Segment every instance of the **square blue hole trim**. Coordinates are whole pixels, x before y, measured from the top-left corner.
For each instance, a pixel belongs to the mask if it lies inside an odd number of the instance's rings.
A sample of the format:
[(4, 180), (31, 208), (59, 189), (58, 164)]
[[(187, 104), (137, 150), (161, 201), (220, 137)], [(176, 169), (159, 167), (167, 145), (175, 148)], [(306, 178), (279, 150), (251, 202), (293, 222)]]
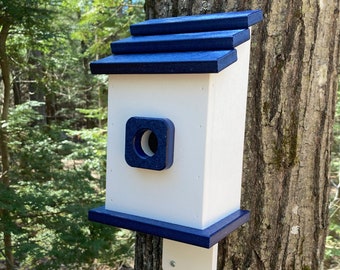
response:
[(174, 131), (175, 129), (173, 124), (169, 119), (165, 118), (137, 117), (131, 117), (126, 123), (125, 146), (125, 159), (128, 165), (132, 167), (154, 170), (162, 170), (170, 168), (173, 162), (174, 142)]

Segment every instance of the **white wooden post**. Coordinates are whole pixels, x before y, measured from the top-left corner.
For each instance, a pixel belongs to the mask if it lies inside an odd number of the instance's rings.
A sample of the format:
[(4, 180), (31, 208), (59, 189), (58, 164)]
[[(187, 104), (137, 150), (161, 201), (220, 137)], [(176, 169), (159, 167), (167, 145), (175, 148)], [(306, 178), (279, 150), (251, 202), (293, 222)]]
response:
[(89, 220), (164, 237), (163, 268), (181, 270), (212, 270), (217, 268), (217, 242), (247, 221), (250, 213), (240, 208), (243, 145), (244, 137), (250, 45), (250, 26), (262, 20), (262, 12), (258, 10), (151, 20), (131, 26), (132, 37), (111, 43), (113, 55), (91, 63), (91, 71), (96, 74), (109, 74), (107, 167), (106, 198), (105, 206), (89, 210)]
[(218, 244), (216, 244), (212, 247), (208, 249), (187, 244), (175, 241), (164, 239), (163, 242), (163, 253), (162, 264), (163, 270), (187, 270), (191, 269), (200, 270), (215, 270), (217, 266)]

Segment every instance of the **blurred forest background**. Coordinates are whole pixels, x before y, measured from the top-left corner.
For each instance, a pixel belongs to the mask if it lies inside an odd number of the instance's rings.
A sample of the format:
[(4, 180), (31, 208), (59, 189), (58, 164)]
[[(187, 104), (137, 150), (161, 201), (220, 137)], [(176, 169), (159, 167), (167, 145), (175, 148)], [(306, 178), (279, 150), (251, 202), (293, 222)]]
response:
[[(17, 269), (74, 269), (95, 267), (103, 264), (118, 268), (132, 257), (134, 240), (132, 233), (112, 227), (102, 225), (87, 221), (87, 211), (91, 208), (104, 204), (105, 186), (107, 76), (92, 76), (89, 71), (89, 62), (110, 54), (110, 42), (129, 36), (129, 26), (133, 23), (144, 20), (143, 4), (136, 1), (124, 0), (57, 0), (53, 1), (37, 0), (28, 1), (16, 0), (0, 1), (0, 56), (1, 60), (0, 109), (1, 114), (0, 217), (0, 269), (4, 268), (6, 263)], [(9, 75), (9, 88), (4, 84)]]
[[(134, 250), (134, 234), (128, 231), (87, 221), (87, 211), (91, 208), (104, 204), (105, 197), (107, 76), (92, 76), (89, 70), (90, 61), (110, 55), (110, 42), (129, 36), (129, 25), (144, 20), (143, 2), (128, 0), (0, 0), (0, 61), (1, 65), (0, 104), (1, 119), (0, 126), (0, 269), (66, 269), (99, 269), (105, 266), (117, 269), (132, 262)], [(328, 238), (325, 265), (326, 269), (340, 267), (340, 104), (337, 105), (331, 176), (333, 188), (330, 204), (330, 229)]]

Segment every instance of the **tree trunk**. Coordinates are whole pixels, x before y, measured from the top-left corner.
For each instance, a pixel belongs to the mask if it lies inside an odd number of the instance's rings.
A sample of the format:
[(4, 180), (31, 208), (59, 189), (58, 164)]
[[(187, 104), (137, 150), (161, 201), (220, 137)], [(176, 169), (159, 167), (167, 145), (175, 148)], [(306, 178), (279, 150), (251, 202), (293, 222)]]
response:
[(266, 15), (265, 22), (254, 31), (254, 37), (250, 78), (246, 136), (244, 157), (243, 206), (252, 212), (250, 224), (228, 238), (227, 245), (226, 269), (321, 269), (328, 226), (329, 174), (330, 151), (337, 87), (337, 68), (339, 56), (339, 1), (327, 1), (327, 5), (319, 1), (294, 1), (294, 3), (277, 1), (268, 1), (267, 5), (258, 6), (254, 4), (244, 8), (261, 8)]
[(162, 270), (162, 238), (142, 233), (136, 233), (135, 253), (135, 257), (134, 270)]
[[(328, 174), (337, 85), (337, 66), (339, 62), (339, 37), (340, 33), (339, 12), (339, 0), (326, 1), (244, 1), (198, 0), (188, 1), (166, 0), (159, 1), (146, 0), (145, 6), (147, 18), (165, 17), (249, 9), (262, 9), (264, 14), (264, 21), (253, 27), (253, 33), (249, 85), (244, 160), (242, 207), (251, 211), (251, 218), (249, 223), (227, 237), (220, 245), (219, 269), (321, 269), (322, 265), (328, 222), (329, 179)], [(137, 257), (141, 251), (136, 244)], [(154, 251), (158, 254), (161, 247), (157, 247)]]
[[(1, 114), (0, 129), (0, 144), (1, 164), (2, 170), (0, 176), (1, 184), (1, 188), (9, 189), (10, 185), (10, 180), (8, 175), (9, 167), (9, 156), (7, 135), (6, 124), (8, 117), (10, 102), (10, 92), (11, 88), (10, 79), (10, 74), (9, 61), (6, 52), (6, 42), (9, 32), (10, 26), (9, 22), (3, 21), (5, 22), (1, 22), (0, 41), (0, 64), (2, 79), (4, 88), (3, 94), (3, 98)], [(6, 261), (6, 269), (9, 270), (14, 268), (14, 261), (12, 249), (12, 241), (10, 229), (6, 226), (4, 221), (1, 227), (2, 227), (3, 238)], [(10, 218), (10, 214), (8, 210), (0, 208), (0, 219), (5, 221)]]
[(22, 99), (21, 86), (19, 81), (19, 72), (17, 72), (14, 70), (12, 70), (12, 84), (13, 96), (13, 100), (14, 106), (21, 104), (22, 104)]
[(34, 108), (42, 117), (43, 118), (39, 121), (40, 123), (41, 124), (46, 124), (46, 116), (45, 91), (44, 87), (40, 81), (39, 82), (39, 78), (43, 76), (42, 74), (43, 72), (42, 67), (40, 63), (41, 59), (43, 59), (43, 52), (39, 50), (32, 50), (28, 55), (28, 63), (31, 67), (28, 80), (29, 81), (28, 88), (30, 95), (30, 100), (33, 101), (37, 101), (41, 103), (39, 106), (34, 107)]

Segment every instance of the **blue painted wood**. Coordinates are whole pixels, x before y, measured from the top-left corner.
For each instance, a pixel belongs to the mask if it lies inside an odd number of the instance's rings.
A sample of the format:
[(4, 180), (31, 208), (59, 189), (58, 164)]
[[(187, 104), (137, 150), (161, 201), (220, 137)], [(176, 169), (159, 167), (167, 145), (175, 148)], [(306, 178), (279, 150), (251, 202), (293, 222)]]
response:
[(146, 35), (153, 35), (198, 32), (203, 32), (236, 29), (243, 29), (255, 24), (263, 19), (263, 15), (261, 10), (250, 10), (244, 11), (200, 15), (155, 19), (150, 20), (129, 26), (131, 34), (135, 36)]
[(237, 46), (250, 39), (250, 33), (249, 29), (241, 29), (239, 30), (231, 30), (208, 32), (177, 34), (150, 36), (143, 36), (131, 37), (111, 43), (111, 49), (112, 53), (117, 54), (141, 53), (172, 52), (195, 51), (204, 51), (227, 50), (233, 49)]
[(262, 20), (263, 16), (261, 9), (244, 11), (224, 13), (158, 19), (150, 20), (137, 24), (131, 26), (132, 37), (112, 43), (111, 48), (114, 54), (110, 56), (91, 63), (90, 66), (92, 74), (148, 74), (181, 73), (217, 73), (236, 61), (237, 57), (236, 52), (234, 48), (249, 39), (249, 31), (248, 27)]
[(223, 51), (210, 51), (188, 52), (159, 53), (151, 54), (135, 54), (113, 55), (107, 57), (91, 63), (90, 67), (92, 74), (160, 74), (183, 73), (217, 73), (238, 60), (236, 50), (225, 50)]
[(210, 248), (236, 229), (249, 220), (250, 212), (245, 210), (239, 210), (224, 218), (207, 228), (203, 230), (196, 229), (179, 225), (127, 214), (114, 211), (106, 210), (104, 206), (89, 210), (88, 216), (89, 220), (113, 226), (154, 235), (173, 240), (189, 244), (206, 248)]
[[(155, 170), (162, 170), (170, 168), (173, 162), (174, 140), (174, 136), (175, 128), (173, 124), (168, 118), (164, 118), (136, 117), (132, 117), (126, 122), (125, 143), (125, 159), (128, 164), (133, 167)], [(146, 153), (145, 153), (141, 144), (142, 137), (145, 131), (150, 130), (155, 135), (157, 142), (157, 149), (151, 157)]]

